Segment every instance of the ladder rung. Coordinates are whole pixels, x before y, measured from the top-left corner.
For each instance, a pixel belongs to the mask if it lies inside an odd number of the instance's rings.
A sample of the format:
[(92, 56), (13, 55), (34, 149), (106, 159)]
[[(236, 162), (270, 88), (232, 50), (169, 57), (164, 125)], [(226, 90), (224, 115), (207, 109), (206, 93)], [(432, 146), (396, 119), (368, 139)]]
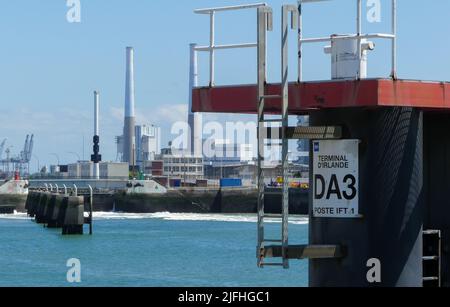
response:
[(437, 281), (440, 279), (437, 277), (425, 277), (424, 276), (423, 281)]
[(259, 122), (263, 123), (279, 123), (283, 121), (283, 119), (266, 119)]
[(264, 192), (264, 195), (283, 195), (283, 192), (281, 191), (279, 192)]
[(284, 264), (282, 263), (263, 263), (259, 265), (263, 267), (266, 266), (283, 266), (284, 268)]
[(265, 99), (279, 99), (283, 97), (280, 95), (263, 95), (265, 96), (261, 96), (260, 99), (264, 100)]
[(423, 231), (423, 234), (426, 235), (439, 235), (440, 233), (440, 231), (438, 230), (427, 230)]
[(425, 261), (439, 260), (439, 256), (424, 256), (423, 259)]

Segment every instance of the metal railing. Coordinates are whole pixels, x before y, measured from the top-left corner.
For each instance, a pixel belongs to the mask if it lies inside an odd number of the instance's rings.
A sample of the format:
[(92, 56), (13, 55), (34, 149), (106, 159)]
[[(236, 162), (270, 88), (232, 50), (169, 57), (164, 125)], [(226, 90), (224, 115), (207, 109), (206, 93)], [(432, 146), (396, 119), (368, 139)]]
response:
[[(299, 56), (298, 63), (298, 82), (303, 82), (303, 56), (302, 48), (303, 44), (312, 43), (328, 42), (332, 40), (341, 39), (341, 40), (350, 39), (357, 39), (358, 41), (357, 48), (359, 63), (362, 63), (361, 59), (362, 55), (361, 44), (361, 40), (366, 39), (387, 39), (392, 41), (391, 60), (391, 77), (396, 80), (397, 76), (397, 0), (391, 0), (392, 19), (391, 28), (391, 33), (385, 33), (363, 34), (362, 31), (362, 0), (356, 0), (357, 7), (356, 22), (356, 34), (352, 35), (335, 36), (314, 38), (303, 38), (303, 31), (302, 8), (303, 4), (323, 2), (333, 0), (298, 0), (298, 52)], [(361, 66), (359, 70), (361, 72)]]
[(208, 46), (195, 46), (194, 49), (195, 51), (204, 52), (209, 52), (209, 86), (212, 87), (215, 85), (215, 51), (218, 50), (236, 49), (251, 48), (257, 48), (258, 44), (256, 43), (225, 44), (221, 45), (216, 45), (215, 28), (215, 17), (217, 12), (232, 11), (250, 9), (255, 9), (268, 5), (265, 3), (257, 3), (253, 4), (250, 4), (233, 6), (219, 7), (214, 8), (198, 9), (193, 12), (199, 14), (204, 14), (210, 16), (210, 41)]
[[(397, 0), (391, 0), (391, 33), (377, 33), (363, 34), (362, 23), (362, 0), (356, 0), (356, 34), (350, 35), (344, 35), (324, 37), (308, 38), (303, 38), (303, 5), (307, 4), (325, 2), (334, 0), (297, 0), (298, 4), (298, 60), (298, 82), (303, 82), (303, 44), (307, 44), (327, 42), (334, 40), (358, 40), (357, 51), (360, 65), (362, 65), (362, 52), (361, 41), (365, 39), (383, 39), (392, 41), (391, 58), (391, 72), (390, 77), (396, 80), (397, 76)], [(253, 9), (267, 6), (266, 2), (242, 5), (221, 7), (214, 8), (198, 9), (193, 12), (210, 16), (210, 38), (209, 45), (205, 46), (201, 46), (193, 45), (194, 53), (199, 52), (209, 52), (209, 86), (212, 87), (215, 85), (215, 50), (239, 49), (250, 48), (257, 48), (258, 44), (254, 43), (225, 44), (219, 45), (216, 44), (216, 37), (215, 18), (217, 12), (232, 11), (238, 10)]]

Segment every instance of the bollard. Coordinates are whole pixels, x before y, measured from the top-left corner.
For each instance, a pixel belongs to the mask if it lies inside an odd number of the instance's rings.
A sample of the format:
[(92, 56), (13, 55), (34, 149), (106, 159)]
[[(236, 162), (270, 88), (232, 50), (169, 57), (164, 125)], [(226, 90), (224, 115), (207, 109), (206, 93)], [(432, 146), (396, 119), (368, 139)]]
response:
[(37, 213), (40, 201), (44, 194), (45, 193), (40, 192), (37, 192), (33, 198), (31, 199), (28, 210), (27, 211), (29, 216), (34, 218)]
[(35, 199), (36, 198), (36, 194), (38, 194), (35, 192), (30, 192), (27, 197), (25, 205), (25, 209), (27, 212), (28, 215), (29, 213), (29, 211), (32, 205), (31, 205)]
[(69, 197), (65, 196), (67, 197), (63, 197), (63, 200), (59, 205), (58, 211), (56, 217), (56, 223), (58, 226), (58, 228), (62, 228), (64, 225), (65, 218), (68, 205), (68, 199)]
[(64, 222), (62, 228), (62, 235), (83, 235), (84, 215), (84, 197), (74, 197), (70, 196), (72, 197), (68, 197), (67, 208), (65, 213)]
[(56, 203), (56, 198), (60, 195), (52, 194), (44, 209), (43, 216), (44, 214), (44, 223), (48, 225), (48, 224), (51, 219), (52, 218)]
[(39, 202), (36, 209), (35, 218), (36, 223), (40, 224), (44, 224), (45, 222), (45, 215), (47, 203), (49, 203), (51, 198), (52, 193), (47, 193), (47, 192), (42, 194)]
[(68, 198), (61, 195), (54, 195), (55, 197), (55, 202), (53, 207), (52, 208), (51, 213), (49, 210), (47, 213), (47, 227), (50, 228), (60, 228), (62, 227), (62, 223), (60, 223), (58, 217), (59, 217), (59, 213), (62, 207), (63, 207), (63, 202)]

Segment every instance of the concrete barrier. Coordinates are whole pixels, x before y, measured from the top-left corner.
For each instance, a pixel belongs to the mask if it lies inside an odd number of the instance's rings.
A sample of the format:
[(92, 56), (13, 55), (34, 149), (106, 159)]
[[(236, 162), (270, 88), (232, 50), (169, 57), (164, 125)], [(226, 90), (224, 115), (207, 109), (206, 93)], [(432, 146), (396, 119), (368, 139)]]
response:
[[(78, 235), (83, 234), (83, 228), (84, 224), (90, 224), (90, 234), (92, 234), (92, 221), (91, 214), (88, 219), (84, 217), (85, 203), (85, 196), (69, 196), (46, 192), (34, 191), (29, 193), (26, 202), (26, 206), (27, 212), (30, 217), (34, 217), (37, 224), (42, 224), (48, 228), (62, 228), (62, 235)], [(90, 200), (88, 197), (86, 200)]]
[(48, 226), (52, 218), (54, 210), (55, 210), (56, 202), (56, 200), (59, 195), (55, 194), (52, 194), (46, 204), (43, 214), (43, 222)]
[(40, 195), (36, 192), (30, 192), (27, 197), (25, 204), (25, 210), (26, 208), (28, 215), (29, 213), (29, 212), (31, 205), (35, 200), (36, 199), (36, 195)]
[(43, 192), (41, 196), (35, 212), (35, 219), (36, 223), (40, 224), (44, 224), (46, 223), (45, 218), (45, 214), (47, 206), (51, 199), (51, 195), (53, 194), (47, 192)]
[(63, 224), (62, 219), (59, 218), (60, 214), (61, 211), (62, 214), (60, 215), (64, 216), (65, 212), (65, 208), (68, 206), (64, 206), (64, 202), (67, 202), (67, 197), (60, 195), (56, 195), (55, 200), (54, 206), (50, 209), (52, 210), (47, 212), (47, 227), (50, 228), (62, 228)]
[(38, 192), (32, 192), (28, 194), (25, 206), (25, 208), (27, 211), (28, 216), (33, 217), (35, 216), (40, 199), (42, 194)]
[(84, 216), (84, 197), (73, 196), (68, 197), (67, 207), (64, 220), (63, 229), (63, 234), (68, 235), (83, 234)]

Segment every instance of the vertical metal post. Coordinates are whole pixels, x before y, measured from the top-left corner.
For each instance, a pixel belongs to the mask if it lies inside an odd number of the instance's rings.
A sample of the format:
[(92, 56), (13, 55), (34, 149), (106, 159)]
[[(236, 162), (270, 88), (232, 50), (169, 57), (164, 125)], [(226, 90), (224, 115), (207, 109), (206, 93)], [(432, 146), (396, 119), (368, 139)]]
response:
[(258, 126), (257, 130), (258, 146), (257, 160), (258, 176), (257, 182), (258, 186), (258, 198), (257, 202), (258, 210), (258, 221), (257, 225), (258, 229), (258, 245), (257, 249), (258, 267), (263, 267), (261, 252), (264, 247), (264, 196), (265, 188), (263, 167), (264, 159), (264, 143), (266, 132), (265, 134), (264, 119), (264, 110), (265, 100), (264, 102), (266, 79), (266, 61), (267, 31), (272, 31), (272, 9), (269, 7), (259, 7), (257, 14), (258, 25), (257, 34), (257, 54), (258, 80), (258, 98), (257, 102), (258, 118)]
[(100, 99), (99, 95), (100, 95), (98, 91), (94, 91), (94, 150), (93, 161), (94, 159), (93, 171), (94, 179), (99, 181), (100, 177), (100, 172), (99, 163), (101, 159), (101, 156), (99, 156), (99, 143), (98, 145), (99, 139), (99, 99)]
[(63, 185), (64, 189), (64, 194), (66, 197), (67, 193), (67, 187), (64, 183)]
[(74, 196), (78, 196), (78, 189), (76, 185), (74, 183), (73, 187), (74, 185)]
[(93, 187), (92, 189), (91, 185), (88, 185), (90, 193), (90, 213), (89, 220), (89, 234), (92, 235), (93, 233)]
[(362, 0), (357, 0), (357, 49), (359, 65), (358, 79), (362, 78), (361, 77), (362, 67), (362, 52), (361, 39), (360, 37), (362, 33), (362, 19), (361, 21), (362, 15)]
[(303, 76), (302, 72), (303, 68), (302, 61), (303, 63), (302, 55), (303, 57), (302, 50), (302, 44), (303, 32), (302, 25), (303, 27), (302, 8), (302, 2), (299, 0), (298, 3), (298, 54), (298, 81), (300, 84), (303, 80)]
[(396, 0), (392, 0), (392, 33), (394, 37), (392, 41), (392, 66), (391, 77), (394, 79), (398, 78), (397, 77), (397, 2)]
[(213, 10), (210, 14), (210, 87), (213, 87), (215, 83), (215, 52), (214, 48), (215, 44), (215, 13)]
[(289, 17), (291, 18), (291, 29), (295, 29), (297, 27), (298, 17), (298, 8), (293, 5), (284, 5), (282, 9), (282, 52), (281, 61), (282, 73), (282, 111), (282, 173), (283, 177), (282, 200), (282, 244), (283, 268), (289, 268), (289, 261), (287, 255), (287, 251), (289, 243), (288, 236), (289, 208), (289, 185), (288, 178), (289, 164), (288, 139), (286, 134), (289, 124), (288, 120), (289, 120), (289, 88), (288, 49)]
[(441, 288), (442, 286), (442, 233), (440, 229), (438, 236), (439, 234), (438, 253), (439, 257), (438, 262), (439, 260), (438, 267), (438, 274), (439, 282), (438, 287)]
[(198, 113), (192, 113), (192, 93), (194, 88), (198, 86), (198, 57), (197, 44), (190, 44), (190, 62), (189, 85), (189, 99), (188, 122), (190, 130), (190, 140), (189, 138), (190, 153), (196, 156), (201, 156), (202, 138), (202, 115)]
[(50, 191), (52, 194), (53, 190), (53, 185), (51, 184), (49, 184), (50, 188)]

